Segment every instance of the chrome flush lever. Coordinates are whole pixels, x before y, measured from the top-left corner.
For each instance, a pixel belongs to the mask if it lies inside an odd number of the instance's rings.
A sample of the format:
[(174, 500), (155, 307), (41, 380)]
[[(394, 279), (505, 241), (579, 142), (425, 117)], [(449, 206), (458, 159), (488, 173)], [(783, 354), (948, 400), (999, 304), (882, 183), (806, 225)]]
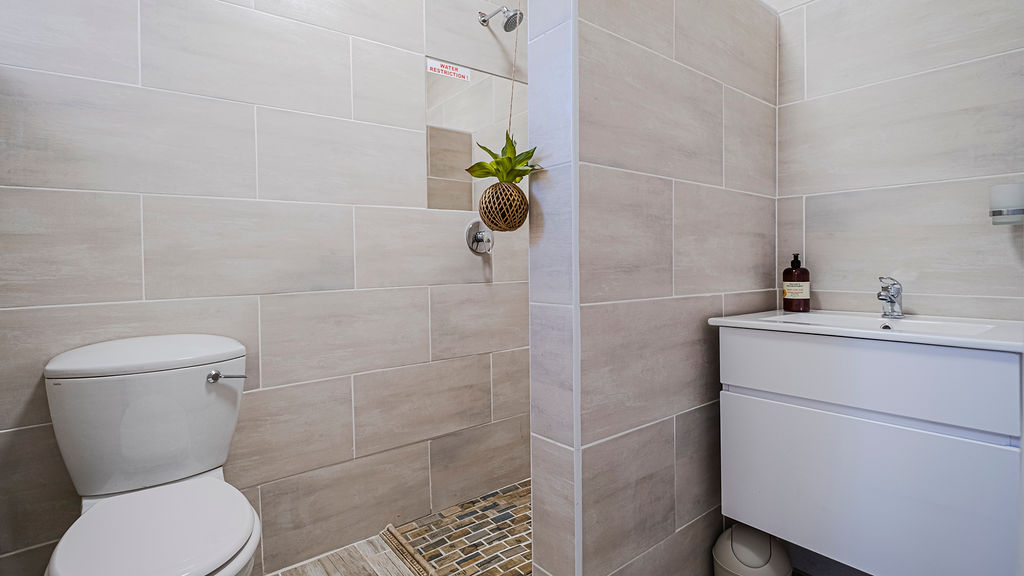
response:
[(245, 374), (237, 375), (227, 375), (223, 374), (218, 370), (212, 370), (207, 374), (206, 381), (207, 384), (213, 384), (218, 382), (222, 379), (243, 379), (247, 378)]

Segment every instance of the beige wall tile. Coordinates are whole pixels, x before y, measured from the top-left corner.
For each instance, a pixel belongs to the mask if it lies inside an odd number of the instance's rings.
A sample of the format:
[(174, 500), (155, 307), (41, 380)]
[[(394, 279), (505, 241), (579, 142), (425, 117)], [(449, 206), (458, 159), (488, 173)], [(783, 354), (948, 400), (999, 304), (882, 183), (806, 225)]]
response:
[(675, 0), (675, 57), (678, 61), (712, 76), (725, 83), (774, 105), (776, 96), (777, 15), (757, 0)]
[(776, 108), (730, 88), (725, 88), (725, 187), (772, 196), (776, 196)]
[[(423, 285), (486, 282), (490, 277), (490, 261), (466, 249), (465, 227), (477, 216), (473, 213), (457, 211), (412, 210), (399, 208), (368, 208), (360, 207), (355, 209), (355, 235), (357, 282), (359, 288), (412, 285), (419, 286)], [(392, 236), (396, 239), (392, 242), (386, 238)]]
[(567, 306), (532, 304), (530, 308), (530, 392), (532, 432), (565, 445), (573, 445), (573, 326), (572, 309)]
[(430, 298), (432, 359), (438, 359), (524, 347), (529, 345), (528, 283), (512, 283), (441, 286), (430, 288)]
[(623, 567), (615, 576), (649, 576), (655, 574), (684, 574), (688, 576), (713, 576), (713, 571), (711, 550), (722, 530), (722, 517), (719, 510), (715, 509), (705, 514), (698, 519), (673, 534)]
[(530, 17), (524, 21), (529, 28), (529, 39), (532, 41), (561, 24), (568, 21), (571, 16), (571, 0), (528, 0)]
[(717, 332), (706, 324), (707, 318), (720, 316), (722, 312), (721, 296), (664, 299), (585, 306), (580, 311), (581, 357), (581, 422), (583, 443), (587, 444), (708, 402), (715, 398), (719, 387), (717, 369)]
[[(502, 282), (529, 281), (530, 224), (528, 220), (522, 227), (513, 232), (503, 233), (498, 236), (500, 244), (490, 253), (493, 273), (493, 281)], [(520, 185), (529, 197), (529, 189)]]
[(310, 2), (306, 0), (255, 0), (256, 9), (343, 32), (412, 51), (423, 52), (423, 22), (424, 0), (339, 0), (327, 2)]
[(528, 348), (515, 350), (493, 353), (491, 358), (492, 388), (492, 417), (494, 421), (530, 412), (530, 352)]
[(666, 420), (583, 449), (582, 455), (583, 559), (583, 574), (597, 576), (607, 575), (674, 532), (673, 422)]
[(768, 198), (680, 182), (675, 182), (675, 294), (696, 294), (727, 291), (740, 291), (773, 288), (775, 283), (775, 271), (773, 265), (775, 249), (775, 199)]
[(490, 421), (491, 398), (490, 381), (490, 359), (487, 354), (363, 374), (354, 376), (355, 451), (360, 456), (435, 437)]
[(779, 194), (789, 195), (1017, 172), (1024, 170), (1024, 147), (1019, 145), (1020, 119), (1024, 113), (1024, 52), (1018, 52), (799, 103), (779, 109)]
[(579, 17), (588, 22), (644, 46), (669, 58), (673, 58), (674, 34), (674, 0), (647, 0), (635, 3), (625, 3), (612, 0), (581, 0), (579, 4)]
[(0, 454), (3, 458), (4, 473), (0, 475), (0, 555), (59, 538), (78, 517), (81, 510), (81, 501), (75, 490), (60, 454), (52, 426), (44, 426), (0, 433)]
[(151, 196), (143, 199), (146, 296), (152, 298), (165, 298), (342, 289), (353, 288), (353, 223), (351, 207), (243, 200), (205, 199)]
[[(259, 487), (255, 487), (247, 489), (241, 490), (242, 494), (246, 497), (250, 504), (257, 513), (261, 515), (261, 509), (259, 499)], [(260, 544), (257, 549), (251, 574), (257, 576), (263, 574), (262, 551), (262, 544)]]
[(955, 0), (912, 0), (895, 3), (885, 0), (825, 0), (806, 6), (807, 54), (807, 95), (812, 97), (1024, 47), (1024, 5), (1015, 0), (985, 0), (970, 2)]
[[(492, 12), (498, 6), (484, 0), (447, 0), (443, 2), (429, 2), (425, 13), (426, 53), (432, 57), (506, 77), (512, 77), (511, 56), (514, 49), (515, 34), (504, 32), (502, 28), (504, 21), (500, 16), (495, 18), (489, 27), (466, 25), (466, 15), (470, 14), (470, 21), (479, 12)], [(516, 77), (522, 79), (527, 78), (528, 60), (527, 35), (526, 25), (530, 20), (528, 12), (520, 30)], [(527, 10), (528, 6), (524, 2), (523, 9)]]
[(585, 23), (579, 24), (579, 157), (581, 161), (665, 176), (714, 184), (722, 184), (722, 87), (717, 82)]
[(355, 542), (376, 533), (389, 523), (399, 525), (430, 513), (427, 444), (422, 443), (323, 468), (261, 486), (263, 516), (263, 543), (265, 571), (274, 571)]
[(43, 546), (0, 557), (0, 574), (23, 575), (44, 574), (56, 544), (56, 542)]
[(129, 195), (0, 188), (0, 286), (0, 306), (19, 306), (142, 299), (140, 197)]
[(256, 187), (252, 110), (250, 106), (113, 84), (0, 67), (0, 151), (5, 165), (0, 184), (22, 186), (242, 197), (255, 197)]
[(813, 281), (814, 277), (812, 271), (812, 289), (811, 300), (812, 310), (831, 310), (865, 312), (876, 312), (881, 313), (881, 305), (877, 300), (874, 292), (866, 292), (858, 293), (815, 290)]
[(777, 12), (783, 12), (808, 3), (813, 0), (765, 0), (765, 3), (775, 10)]
[(383, 368), (429, 361), (427, 290), (422, 288), (403, 289), (369, 290), (265, 296), (261, 297), (261, 340), (265, 358), (265, 387), (332, 377)]
[[(532, 96), (528, 103), (530, 123), (529, 134), (531, 142), (538, 148), (535, 160), (544, 167), (552, 168), (571, 160), (574, 143), (573, 123), (575, 116), (575, 108), (573, 92), (573, 48), (574, 34), (573, 27), (568, 21), (531, 42), (530, 51), (533, 60), (529, 91)], [(568, 5), (568, 0), (556, 0)]]
[(1024, 321), (1024, 298), (1014, 298), (930, 295), (912, 295), (904, 304), (904, 313), (944, 316), (951, 316)]
[[(379, 205), (426, 206), (426, 168), (424, 162), (415, 160), (426, 157), (426, 141), (423, 133), (382, 126), (257, 107), (257, 120), (260, 197), (268, 199)], [(395, 158), (405, 158), (411, 161), (396, 162)]]
[(460, 210), (472, 210), (473, 194), (472, 183), (467, 181), (432, 178), (427, 178), (427, 207), (433, 209)]
[(464, 430), (430, 441), (430, 467), (433, 510), (437, 511), (530, 477), (530, 426), (528, 414)]
[(676, 528), (681, 528), (721, 504), (721, 461), (719, 404), (715, 402), (675, 416), (675, 484)]
[(348, 377), (331, 380), (250, 392), (243, 395), (238, 423), (224, 470), (226, 481), (241, 487), (253, 486), (353, 458), (351, 381)]
[(801, 253), (801, 261), (806, 261), (807, 256), (804, 244), (804, 198), (800, 197), (778, 198), (777, 205), (777, 248), (778, 252), (776, 266), (779, 281), (781, 282), (782, 271), (789, 267), (793, 253)]
[(550, 576), (573, 576), (575, 563), (575, 529), (573, 451), (535, 436), (532, 439), (532, 505), (533, 556), (534, 568), (540, 567)]
[(70, 0), (13, 0), (4, 6), (4, 17), (0, 25), (0, 63), (135, 84), (138, 80), (138, 3), (134, 0), (102, 0), (86, 3)]
[(572, 293), (575, 288), (573, 274), (573, 251), (576, 244), (572, 224), (574, 205), (573, 179), (576, 170), (568, 164), (554, 169), (542, 171), (532, 178), (530, 193), (530, 212), (529, 225), (530, 243), (529, 256), (530, 302), (568, 304), (573, 301)]
[(258, 388), (260, 384), (257, 309), (256, 297), (241, 297), (197, 300), (146, 302), (0, 310), (0, 326), (4, 327), (5, 338), (0, 341), (0, 363), (5, 367), (0, 373), (0, 430), (48, 422), (50, 418), (43, 385), (43, 369), (48, 361), (58, 353), (84, 345), (118, 338), (175, 333), (206, 333), (233, 337), (246, 346), (246, 389)]
[(493, 122), (494, 81), (492, 76), (478, 71), (476, 77), (483, 77), (480, 81), (474, 80), (469, 87), (448, 99), (442, 106), (444, 113), (444, 128), (466, 132), (472, 132)]
[(424, 60), (421, 54), (414, 54), (385, 45), (352, 38), (352, 77), (353, 117), (358, 120), (402, 127), (415, 130), (423, 130), (425, 126), (425, 99)]
[(472, 164), (472, 137), (469, 133), (431, 126), (427, 128), (428, 156), (428, 176), (457, 180), (470, 181), (472, 177), (464, 170)]
[(583, 164), (579, 169), (580, 188), (579, 247), (580, 302), (592, 302), (666, 296), (672, 296), (672, 239), (673, 183), (669, 180)]
[(785, 13), (779, 17), (779, 75), (778, 79), (779, 85), (778, 92), (779, 104), (786, 104), (804, 99), (805, 85), (804, 71), (805, 67), (804, 32), (804, 10), (800, 9)]
[[(511, 80), (502, 77), (495, 76), (491, 79), (493, 83), (493, 121), (507, 123), (510, 111), (510, 98), (512, 106), (511, 111), (512, 117), (528, 112), (528, 85), (518, 80), (515, 83), (515, 90), (513, 95), (512, 90), (513, 84)], [(528, 132), (524, 130), (520, 132), (515, 132), (516, 141), (522, 144), (528, 141)], [(520, 150), (525, 150), (528, 146), (522, 145)]]
[(991, 185), (1010, 181), (1015, 178), (999, 178), (923, 185), (807, 197), (807, 242), (813, 286), (820, 290), (877, 291), (879, 275), (893, 276), (903, 282), (907, 303), (913, 294), (947, 294), (1019, 297), (1024, 293), (1024, 240), (1020, 227), (992, 225), (987, 213), (989, 200), (988, 190)]
[(351, 117), (351, 82), (349, 64), (349, 36), (245, 9), (214, 0), (141, 0), (140, 26), (142, 78), (143, 85), (336, 116)]
[(748, 292), (724, 294), (724, 315), (728, 316), (746, 314), (774, 310), (778, 308), (778, 297), (777, 290), (766, 290), (768, 291)]

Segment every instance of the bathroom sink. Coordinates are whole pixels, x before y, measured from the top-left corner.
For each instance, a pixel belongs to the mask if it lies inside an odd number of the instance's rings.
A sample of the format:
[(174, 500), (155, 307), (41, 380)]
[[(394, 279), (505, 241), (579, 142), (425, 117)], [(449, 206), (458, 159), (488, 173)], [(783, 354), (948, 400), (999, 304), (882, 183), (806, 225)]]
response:
[(711, 325), (795, 332), (930, 344), (1020, 352), (1024, 351), (1024, 322), (908, 315), (900, 319), (885, 319), (878, 314), (830, 311), (815, 311), (807, 313), (790, 313), (779, 310), (745, 315), (710, 319)]

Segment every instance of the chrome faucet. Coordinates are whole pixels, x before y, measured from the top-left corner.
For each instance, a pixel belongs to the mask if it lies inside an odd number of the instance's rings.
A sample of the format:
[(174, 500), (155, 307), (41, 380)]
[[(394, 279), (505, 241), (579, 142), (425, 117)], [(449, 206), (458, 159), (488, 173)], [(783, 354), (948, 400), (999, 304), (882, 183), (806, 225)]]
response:
[(883, 302), (882, 318), (896, 319), (905, 317), (902, 311), (902, 286), (899, 281), (891, 277), (884, 276), (879, 278), (881, 285), (881, 289), (877, 294), (877, 299)]

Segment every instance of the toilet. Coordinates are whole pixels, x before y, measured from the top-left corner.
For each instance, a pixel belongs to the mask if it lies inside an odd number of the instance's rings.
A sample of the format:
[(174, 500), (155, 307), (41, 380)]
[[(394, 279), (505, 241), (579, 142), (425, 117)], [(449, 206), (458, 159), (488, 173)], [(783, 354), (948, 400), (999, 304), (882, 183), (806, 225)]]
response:
[(256, 511), (241, 492), (224, 481), (222, 468), (236, 424), (245, 376), (245, 347), (229, 337), (198, 334), (178, 334), (121, 339), (89, 345), (59, 354), (45, 366), (45, 387), (57, 443), (77, 492), (82, 496), (82, 514), (58, 542), (46, 571), (47, 576), (250, 576), (260, 541), (261, 523)]

